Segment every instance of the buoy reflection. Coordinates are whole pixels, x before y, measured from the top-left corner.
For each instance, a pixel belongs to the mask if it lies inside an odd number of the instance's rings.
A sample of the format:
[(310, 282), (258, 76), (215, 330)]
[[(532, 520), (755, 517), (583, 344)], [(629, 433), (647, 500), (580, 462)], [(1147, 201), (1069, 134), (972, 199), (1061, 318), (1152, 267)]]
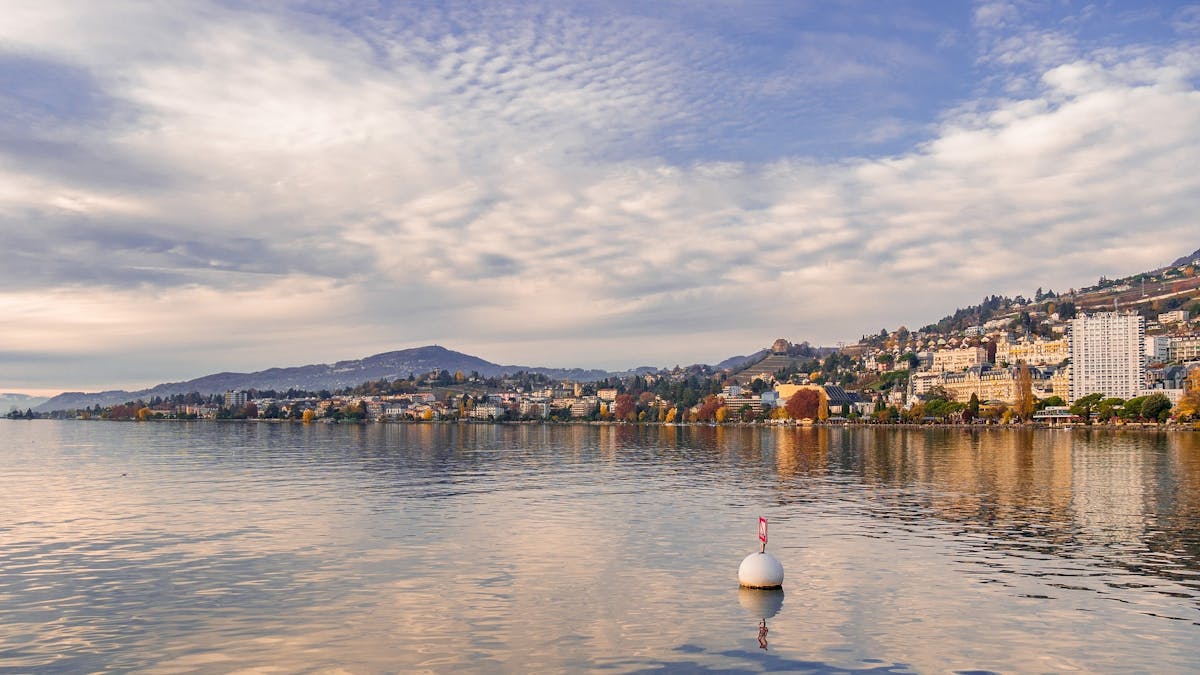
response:
[(757, 638), (759, 647), (764, 650), (768, 650), (768, 642), (767, 638), (769, 630), (766, 621), (778, 614), (782, 607), (785, 592), (781, 589), (754, 589), (740, 586), (738, 594), (739, 604), (751, 615), (761, 620), (758, 625)]

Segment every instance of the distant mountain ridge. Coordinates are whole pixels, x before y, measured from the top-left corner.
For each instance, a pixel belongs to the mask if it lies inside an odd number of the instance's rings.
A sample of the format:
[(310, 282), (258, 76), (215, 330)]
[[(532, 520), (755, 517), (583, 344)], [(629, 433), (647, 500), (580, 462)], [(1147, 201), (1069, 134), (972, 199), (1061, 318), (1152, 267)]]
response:
[(23, 410), (35, 408), (47, 400), (47, 397), (39, 397), (18, 393), (0, 393), (0, 413), (6, 413), (12, 410)]
[[(43, 412), (120, 404), (128, 401), (196, 392), (203, 394), (221, 393), (228, 390), (271, 389), (282, 391), (293, 389), (310, 391), (333, 390), (354, 386), (370, 380), (406, 378), (410, 375), (442, 370), (467, 373), (475, 372), (488, 377), (520, 372), (539, 373), (555, 379), (595, 381), (617, 373), (593, 369), (566, 369), (499, 365), (477, 357), (433, 345), (378, 354), (361, 359), (293, 367), (278, 367), (250, 373), (222, 372), (182, 382), (166, 383), (134, 392), (118, 390), (93, 393), (71, 392), (60, 394), (37, 406), (34, 411)], [(647, 368), (640, 368), (635, 372), (644, 372)]]
[(1180, 258), (1171, 263), (1170, 267), (1176, 267), (1187, 266), (1185, 265), (1200, 263), (1200, 249), (1198, 249), (1189, 255)]

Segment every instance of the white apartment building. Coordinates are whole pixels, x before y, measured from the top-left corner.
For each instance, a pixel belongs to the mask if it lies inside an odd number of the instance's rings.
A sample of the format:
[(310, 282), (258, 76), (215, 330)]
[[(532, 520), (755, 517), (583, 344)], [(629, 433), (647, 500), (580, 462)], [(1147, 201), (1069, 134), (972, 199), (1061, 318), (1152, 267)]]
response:
[(224, 395), (224, 400), (225, 408), (232, 410), (236, 410), (244, 407), (248, 401), (248, 392), (239, 390), (227, 390)]
[(1169, 348), (1171, 340), (1171, 336), (1161, 335), (1156, 336), (1147, 336), (1145, 343), (1145, 351), (1148, 361), (1154, 363), (1162, 363), (1167, 361), (1169, 357)]
[(1107, 312), (1080, 316), (1071, 320), (1068, 338), (1071, 361), (1071, 373), (1069, 398), (1072, 402), (1084, 396), (1095, 393), (1127, 399), (1135, 397), (1144, 386), (1146, 361), (1144, 353), (1145, 331), (1144, 319), (1136, 314)]

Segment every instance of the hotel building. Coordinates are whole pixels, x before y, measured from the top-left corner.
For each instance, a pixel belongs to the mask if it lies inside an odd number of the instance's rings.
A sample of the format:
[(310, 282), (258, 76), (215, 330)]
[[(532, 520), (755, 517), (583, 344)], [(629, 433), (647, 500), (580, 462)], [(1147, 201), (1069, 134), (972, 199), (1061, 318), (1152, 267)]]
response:
[(1143, 317), (1132, 313), (1107, 312), (1080, 316), (1071, 320), (1068, 339), (1071, 362), (1070, 402), (1094, 393), (1127, 399), (1135, 397), (1144, 386), (1145, 374), (1145, 357), (1144, 352), (1145, 326)]

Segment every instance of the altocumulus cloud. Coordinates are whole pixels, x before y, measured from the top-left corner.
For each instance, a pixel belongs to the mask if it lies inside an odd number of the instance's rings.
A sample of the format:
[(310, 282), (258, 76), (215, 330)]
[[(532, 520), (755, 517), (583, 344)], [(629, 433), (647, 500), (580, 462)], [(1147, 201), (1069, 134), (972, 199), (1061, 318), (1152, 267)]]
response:
[[(614, 367), (710, 360), (755, 349), (779, 334), (826, 344), (901, 323), (924, 323), (986, 294), (1083, 285), (1096, 277), (1150, 269), (1194, 248), (1200, 184), (1200, 53), (1187, 11), (1146, 18), (1172, 39), (1130, 31), (1121, 40), (1090, 42), (1069, 21), (1033, 21), (1016, 4), (986, 3), (949, 24), (903, 9), (872, 21), (750, 6), (740, 15), (723, 8), (665, 4), (655, 13), (609, 5), (409, 5), (381, 12), (310, 3), (272, 10), (229, 3), (36, 4), (10, 7), (0, 33), (0, 352), (28, 355), (28, 369), (9, 359), (7, 387), (135, 385), (211, 372), (355, 357), (435, 341), (503, 362)], [(79, 359), (96, 355), (106, 364), (80, 373)], [(958, 87), (931, 87), (937, 78), (964, 82)]]

